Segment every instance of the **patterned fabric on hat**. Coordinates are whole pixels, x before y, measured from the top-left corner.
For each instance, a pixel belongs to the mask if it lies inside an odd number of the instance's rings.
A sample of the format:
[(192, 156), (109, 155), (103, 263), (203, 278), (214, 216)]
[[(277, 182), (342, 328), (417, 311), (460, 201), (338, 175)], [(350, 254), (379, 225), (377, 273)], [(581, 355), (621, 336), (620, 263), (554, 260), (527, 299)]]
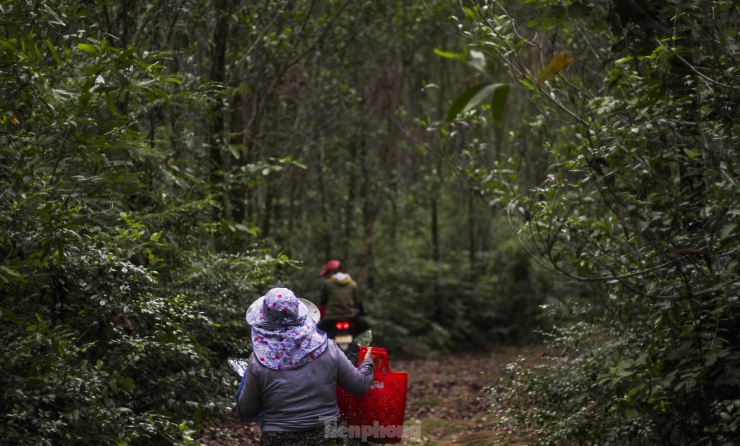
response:
[(299, 301), (291, 290), (284, 288), (273, 288), (264, 296), (253, 303), (247, 311), (246, 319), (251, 328), (254, 353), (261, 364), (271, 369), (280, 370), (297, 368), (310, 362), (324, 352), (327, 346), (327, 334), (317, 329), (316, 324), (309, 316), (306, 306)]

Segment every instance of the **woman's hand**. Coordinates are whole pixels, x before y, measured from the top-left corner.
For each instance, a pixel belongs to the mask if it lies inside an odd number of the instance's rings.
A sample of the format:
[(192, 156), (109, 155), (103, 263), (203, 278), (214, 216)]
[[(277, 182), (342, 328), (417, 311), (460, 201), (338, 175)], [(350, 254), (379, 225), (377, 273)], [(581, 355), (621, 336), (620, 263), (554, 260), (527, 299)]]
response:
[(376, 358), (375, 357), (373, 354), (372, 349), (372, 347), (368, 347), (364, 358), (372, 360), (374, 362)]

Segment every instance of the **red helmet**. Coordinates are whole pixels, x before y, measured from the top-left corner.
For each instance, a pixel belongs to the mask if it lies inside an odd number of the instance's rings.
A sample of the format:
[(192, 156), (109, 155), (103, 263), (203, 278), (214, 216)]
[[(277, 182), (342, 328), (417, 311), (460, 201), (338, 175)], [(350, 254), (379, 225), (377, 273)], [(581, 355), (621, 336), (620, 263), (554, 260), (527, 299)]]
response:
[(341, 263), (337, 260), (331, 260), (326, 263), (326, 264), (320, 274), (322, 276), (326, 275), (329, 271), (338, 269), (341, 267)]

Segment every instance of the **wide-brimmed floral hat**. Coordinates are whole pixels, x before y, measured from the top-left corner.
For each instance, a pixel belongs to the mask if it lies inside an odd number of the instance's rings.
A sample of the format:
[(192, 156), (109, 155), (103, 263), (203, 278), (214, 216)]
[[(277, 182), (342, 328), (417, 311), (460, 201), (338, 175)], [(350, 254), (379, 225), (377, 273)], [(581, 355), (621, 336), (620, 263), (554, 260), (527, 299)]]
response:
[(308, 307), (298, 299), (292, 291), (286, 288), (272, 288), (265, 296), (261, 297), (251, 304), (246, 314), (246, 321), (251, 327), (253, 350), (260, 363), (271, 369), (280, 370), (297, 368), (310, 362), (326, 350), (327, 342), (327, 334), (316, 327), (316, 323), (310, 314)]

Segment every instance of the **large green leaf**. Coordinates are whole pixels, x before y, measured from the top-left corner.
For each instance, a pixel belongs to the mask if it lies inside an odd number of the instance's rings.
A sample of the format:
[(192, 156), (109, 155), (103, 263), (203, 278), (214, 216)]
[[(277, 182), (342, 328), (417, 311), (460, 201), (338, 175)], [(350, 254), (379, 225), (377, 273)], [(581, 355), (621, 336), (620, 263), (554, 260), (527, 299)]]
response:
[(453, 102), (446, 116), (446, 121), (451, 122), (460, 114), (468, 112), (477, 106), (493, 94), (492, 105), (494, 112), (494, 119), (499, 122), (502, 115), (504, 106), (508, 96), (509, 84), (497, 83), (493, 84), (487, 83), (477, 85), (467, 90), (458, 96)]
[(497, 88), (494, 89), (492, 96), (491, 103), (491, 107), (494, 119), (499, 128), (503, 125), (503, 118), (505, 106), (507, 101), (510, 87), (509, 84), (496, 84)]
[(461, 53), (456, 53), (445, 51), (438, 49), (434, 48), (434, 53), (442, 57), (450, 59), (454, 59), (459, 60), (463, 62), (467, 62), (467, 58), (465, 54)]

